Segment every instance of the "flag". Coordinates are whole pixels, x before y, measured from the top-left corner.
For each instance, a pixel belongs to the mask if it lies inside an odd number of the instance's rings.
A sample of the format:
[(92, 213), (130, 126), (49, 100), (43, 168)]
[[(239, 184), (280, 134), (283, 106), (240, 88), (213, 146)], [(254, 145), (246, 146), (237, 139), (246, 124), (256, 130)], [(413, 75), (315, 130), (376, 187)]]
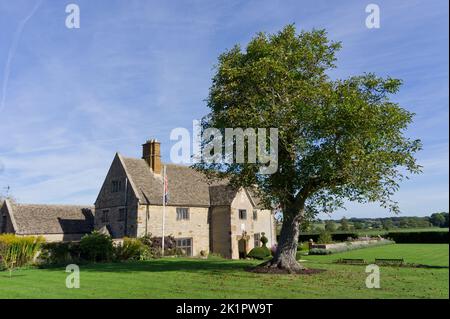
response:
[(166, 166), (164, 166), (164, 194), (163, 196), (164, 204), (167, 205), (169, 198), (168, 184), (168, 180), (166, 172)]

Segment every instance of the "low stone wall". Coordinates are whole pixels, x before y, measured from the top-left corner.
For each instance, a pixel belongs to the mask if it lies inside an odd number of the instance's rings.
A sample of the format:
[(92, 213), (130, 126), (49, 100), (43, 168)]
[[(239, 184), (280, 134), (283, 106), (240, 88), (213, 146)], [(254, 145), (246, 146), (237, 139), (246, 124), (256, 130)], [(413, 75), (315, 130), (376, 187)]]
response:
[(313, 244), (315, 243), (310, 244), (310, 249), (319, 249), (334, 250), (338, 250), (342, 248), (346, 248), (350, 246), (355, 249), (382, 243), (386, 242), (386, 243), (390, 241), (383, 239), (372, 239), (370, 240), (362, 240), (343, 242), (339, 243), (323, 244)]

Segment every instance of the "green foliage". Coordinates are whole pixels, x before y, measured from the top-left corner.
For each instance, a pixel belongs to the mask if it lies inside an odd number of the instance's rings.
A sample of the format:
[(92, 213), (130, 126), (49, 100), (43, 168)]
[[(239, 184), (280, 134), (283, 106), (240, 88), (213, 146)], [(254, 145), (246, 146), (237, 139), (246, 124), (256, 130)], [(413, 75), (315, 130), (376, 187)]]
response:
[(271, 256), (271, 252), (270, 249), (265, 246), (261, 247), (256, 247), (251, 250), (247, 255), (247, 257), (253, 258), (256, 259), (265, 259)]
[(430, 217), (430, 221), (433, 226), (447, 228), (449, 227), (449, 213), (443, 213), (445, 212), (441, 213), (433, 213)]
[[(346, 241), (350, 238), (354, 239), (359, 237), (358, 233), (354, 232), (342, 232), (338, 231), (334, 233), (331, 233), (332, 241), (335, 242), (339, 242)], [(304, 233), (299, 235), (298, 241), (301, 242), (308, 242), (311, 238), (314, 242), (318, 242), (320, 234), (325, 230), (321, 229), (320, 229), (316, 232), (312, 233)]]
[(0, 269), (5, 269), (10, 271), (10, 276), (12, 271), (16, 268), (24, 266), (31, 264), (38, 253), (42, 245), (45, 241), (43, 237), (39, 237), (29, 236), (21, 237), (11, 234), (0, 235)]
[(87, 235), (83, 236), (80, 242), (80, 247), (82, 258), (88, 261), (98, 262), (111, 260), (113, 256), (113, 251), (114, 249), (111, 237), (107, 235), (101, 233), (97, 231), (93, 231), (92, 233)]
[(337, 227), (336, 228), (336, 224), (332, 221), (330, 220), (326, 220), (328, 221), (325, 221), (325, 230), (331, 233), (331, 232), (335, 232)]
[(391, 232), (387, 233), (386, 237), (393, 240), (397, 243), (435, 243), (433, 244), (442, 243), (449, 243), (449, 232), (447, 231), (437, 232), (439, 231), (423, 231), (419, 232)]
[(120, 261), (133, 260), (147, 260), (151, 258), (150, 246), (146, 245), (148, 243), (147, 238), (142, 239), (140, 238), (129, 238), (125, 237), (122, 243), (115, 247), (115, 258)]
[(348, 221), (345, 217), (343, 217), (340, 222), (340, 230), (343, 231), (348, 231), (350, 229), (350, 225)]
[[(419, 173), (422, 169), (416, 162), (415, 155), (421, 148), (421, 142), (406, 136), (405, 131), (412, 122), (414, 114), (401, 107), (390, 98), (400, 90), (401, 80), (369, 74), (334, 80), (327, 75), (335, 67), (336, 55), (342, 44), (328, 40), (326, 30), (303, 31), (297, 34), (294, 25), (289, 25), (276, 34), (258, 33), (248, 44), (244, 50), (236, 46), (220, 55), (207, 101), (210, 113), (202, 119), (202, 129), (217, 128), (223, 135), (226, 128), (278, 128), (278, 170), (273, 174), (261, 174), (260, 169), (266, 167), (265, 163), (246, 163), (201, 162), (193, 166), (206, 173), (210, 178), (227, 177), (232, 185), (246, 187), (257, 185), (257, 190), (266, 206), (279, 202), (284, 213), (283, 222), (287, 225), (298, 216), (306, 214), (314, 215), (321, 211), (331, 212), (344, 206), (345, 199), (362, 203), (377, 202), (394, 212), (399, 212), (399, 208), (393, 197), (405, 175)], [(209, 144), (209, 140), (203, 143), (202, 148)], [(226, 154), (233, 159), (235, 154)], [(268, 133), (265, 140), (270, 143)]]
[(309, 255), (328, 255), (332, 253), (331, 251), (326, 249), (320, 248), (314, 248), (310, 250), (309, 251)]
[(332, 237), (330, 232), (326, 230), (322, 230), (319, 235), (319, 237), (317, 243), (321, 244), (325, 244), (332, 243)]
[(263, 247), (267, 247), (266, 246), (268, 242), (268, 239), (265, 235), (265, 233), (262, 233), (262, 235), (260, 239), (261, 243), (262, 243)]
[(80, 244), (77, 242), (54, 242), (52, 243), (47, 243), (43, 245), (41, 253), (39, 258), (43, 264), (48, 265), (54, 265), (65, 264), (73, 262), (80, 262), (81, 258), (81, 253)]

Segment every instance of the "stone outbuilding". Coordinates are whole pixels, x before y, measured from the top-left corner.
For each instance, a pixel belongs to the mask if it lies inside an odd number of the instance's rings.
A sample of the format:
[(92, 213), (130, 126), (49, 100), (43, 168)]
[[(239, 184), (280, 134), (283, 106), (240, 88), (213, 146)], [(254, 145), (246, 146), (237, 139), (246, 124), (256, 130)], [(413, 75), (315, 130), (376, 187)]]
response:
[(43, 236), (47, 242), (64, 241), (75, 241), (80, 240), (83, 235), (92, 232), (94, 223), (94, 207), (89, 207), (66, 205), (45, 205), (23, 204), (18, 204), (5, 199), (0, 209), (0, 233), (10, 233), (19, 236)]

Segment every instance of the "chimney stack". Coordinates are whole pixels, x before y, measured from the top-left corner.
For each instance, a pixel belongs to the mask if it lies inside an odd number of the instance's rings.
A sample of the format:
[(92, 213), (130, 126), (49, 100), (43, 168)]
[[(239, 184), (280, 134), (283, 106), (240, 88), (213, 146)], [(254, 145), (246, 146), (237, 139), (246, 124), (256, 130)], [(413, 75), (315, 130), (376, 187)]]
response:
[(144, 159), (155, 174), (161, 174), (161, 162), (160, 147), (160, 143), (155, 139), (151, 139), (153, 140), (148, 140), (145, 144), (141, 145), (143, 146), (143, 154), (142, 158)]

